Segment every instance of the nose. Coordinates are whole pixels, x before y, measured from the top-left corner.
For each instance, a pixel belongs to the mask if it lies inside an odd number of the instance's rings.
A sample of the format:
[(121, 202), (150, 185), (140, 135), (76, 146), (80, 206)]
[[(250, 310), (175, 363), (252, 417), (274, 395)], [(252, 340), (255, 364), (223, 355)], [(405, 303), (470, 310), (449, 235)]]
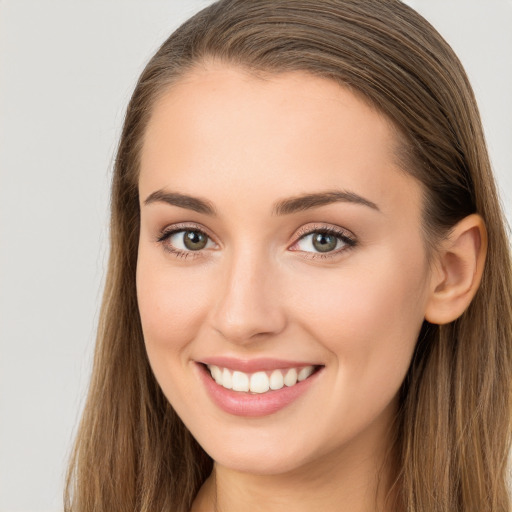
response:
[(224, 338), (232, 343), (246, 344), (278, 334), (283, 331), (286, 325), (286, 317), (283, 305), (283, 294), (279, 287), (275, 266), (266, 258), (256, 254), (251, 249), (234, 255), (228, 260), (219, 275), (221, 283), (218, 290), (218, 296), (210, 316), (212, 327)]

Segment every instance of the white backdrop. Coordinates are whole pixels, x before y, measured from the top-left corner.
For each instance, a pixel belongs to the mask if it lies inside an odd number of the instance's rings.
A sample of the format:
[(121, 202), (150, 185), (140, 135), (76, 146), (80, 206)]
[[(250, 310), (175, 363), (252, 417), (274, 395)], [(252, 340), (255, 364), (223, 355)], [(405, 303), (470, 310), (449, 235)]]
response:
[[(86, 389), (107, 254), (108, 192), (112, 159), (125, 107), (136, 79), (150, 55), (176, 26), (210, 0), (0, 0), (0, 512), (55, 512), (60, 510), (64, 467)], [(458, 53), (466, 67), (480, 103), (491, 154), (509, 221), (512, 217), (512, 0), (410, 0), (441, 32)]]

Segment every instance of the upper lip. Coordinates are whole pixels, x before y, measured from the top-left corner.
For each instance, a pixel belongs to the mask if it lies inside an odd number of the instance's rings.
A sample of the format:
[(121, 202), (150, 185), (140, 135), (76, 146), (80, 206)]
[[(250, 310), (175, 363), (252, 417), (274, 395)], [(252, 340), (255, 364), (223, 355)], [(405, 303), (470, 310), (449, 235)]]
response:
[(318, 366), (318, 363), (299, 361), (294, 361), (281, 359), (269, 358), (240, 359), (231, 357), (219, 356), (214, 357), (209, 357), (196, 361), (206, 365), (214, 365), (219, 367), (246, 373), (250, 373), (258, 371), (270, 371), (278, 369), (297, 368), (308, 366)]

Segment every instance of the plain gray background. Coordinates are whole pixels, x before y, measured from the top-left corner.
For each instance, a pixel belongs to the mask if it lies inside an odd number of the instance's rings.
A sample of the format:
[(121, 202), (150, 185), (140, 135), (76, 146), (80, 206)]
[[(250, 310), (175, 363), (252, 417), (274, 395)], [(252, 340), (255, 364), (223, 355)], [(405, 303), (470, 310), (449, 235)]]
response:
[[(147, 60), (167, 35), (191, 14), (208, 4), (209, 0), (0, 0), (0, 512), (55, 512), (60, 510), (64, 468), (86, 390), (108, 249), (108, 191), (112, 161), (125, 108), (136, 79)], [(407, 2), (425, 15), (453, 46), (466, 67), (479, 101), (491, 154), (508, 217), (512, 220), (512, 0), (411, 0)]]

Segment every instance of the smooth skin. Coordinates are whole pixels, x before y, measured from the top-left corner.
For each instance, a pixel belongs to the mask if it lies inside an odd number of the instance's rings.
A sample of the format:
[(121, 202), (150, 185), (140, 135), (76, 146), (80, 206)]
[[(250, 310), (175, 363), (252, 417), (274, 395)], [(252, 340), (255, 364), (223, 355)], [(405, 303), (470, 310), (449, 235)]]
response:
[[(419, 182), (399, 168), (396, 156), (398, 139), (391, 123), (357, 96), (333, 82), (300, 72), (262, 76), (219, 62), (200, 65), (175, 84), (157, 101), (144, 138), (140, 173), (141, 227), (137, 273), (138, 299), (146, 347), (152, 369), (167, 398), (197, 440), (215, 461), (214, 471), (201, 490), (192, 508), (193, 512), (345, 510), (355, 512), (385, 510), (384, 499), (393, 470), (387, 457), (399, 389), (405, 375), (424, 319), (443, 324), (457, 318), (469, 304), (479, 284), (485, 256), (486, 230), (479, 215), (467, 216), (441, 244), (429, 265), (421, 226), (422, 188)], [(324, 366), (307, 392), (285, 408), (267, 416), (250, 418), (228, 414), (214, 405), (198, 376), (197, 361), (216, 355), (246, 359), (268, 357)], [(300, 210), (284, 211), (278, 205), (307, 194), (324, 194), (322, 204), (311, 201)], [(327, 231), (333, 248), (321, 253), (312, 238)], [(197, 245), (184, 243), (186, 231)]]

